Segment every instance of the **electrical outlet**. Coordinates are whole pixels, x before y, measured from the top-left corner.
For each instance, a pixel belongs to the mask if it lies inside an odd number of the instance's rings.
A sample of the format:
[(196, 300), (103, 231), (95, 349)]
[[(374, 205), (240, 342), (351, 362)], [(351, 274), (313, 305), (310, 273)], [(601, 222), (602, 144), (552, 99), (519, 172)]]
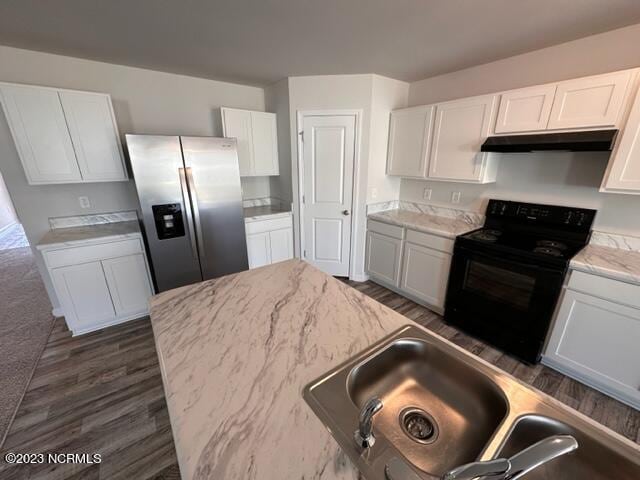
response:
[(86, 209), (90, 208), (91, 206), (89, 199), (87, 196), (81, 196), (79, 197), (78, 198), (79, 204), (81, 208)]
[(432, 193), (432, 189), (430, 188), (425, 188), (423, 192), (423, 198), (426, 200), (430, 200), (431, 198)]
[(371, 197), (372, 199), (376, 199), (378, 195), (378, 189), (375, 187), (374, 186), (371, 190)]
[(455, 204), (459, 204), (461, 199), (461, 192), (452, 192), (451, 197), (451, 203)]

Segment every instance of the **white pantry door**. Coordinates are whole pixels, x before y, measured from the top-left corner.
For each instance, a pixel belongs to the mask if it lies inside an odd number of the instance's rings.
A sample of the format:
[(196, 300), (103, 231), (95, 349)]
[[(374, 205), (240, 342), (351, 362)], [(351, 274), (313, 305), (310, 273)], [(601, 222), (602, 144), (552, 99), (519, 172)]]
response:
[(352, 222), (353, 175), (355, 154), (355, 137), (356, 115), (305, 115), (302, 122), (303, 130), (303, 193), (302, 213), (303, 217), (303, 258), (328, 274), (338, 276), (349, 276), (349, 268)]

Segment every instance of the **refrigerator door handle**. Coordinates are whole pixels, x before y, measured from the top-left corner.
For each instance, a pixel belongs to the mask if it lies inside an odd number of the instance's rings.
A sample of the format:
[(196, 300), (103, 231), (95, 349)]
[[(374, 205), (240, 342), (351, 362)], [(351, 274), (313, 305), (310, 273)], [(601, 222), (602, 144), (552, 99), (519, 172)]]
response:
[(197, 194), (193, 178), (192, 167), (185, 167), (186, 179), (189, 189), (192, 207), (195, 223), (195, 228), (197, 239), (198, 255), (202, 266), (205, 262), (204, 241), (202, 234), (202, 229)]
[(192, 208), (185, 170), (185, 168), (178, 168), (183, 201), (186, 211), (184, 217), (186, 221), (189, 233), (192, 251), (195, 258), (199, 260), (198, 250), (196, 242), (195, 230), (192, 219)]

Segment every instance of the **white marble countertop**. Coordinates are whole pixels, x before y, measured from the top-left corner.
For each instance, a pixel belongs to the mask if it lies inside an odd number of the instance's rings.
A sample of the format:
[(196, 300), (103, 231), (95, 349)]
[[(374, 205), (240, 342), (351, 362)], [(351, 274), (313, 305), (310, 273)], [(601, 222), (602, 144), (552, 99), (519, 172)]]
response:
[(151, 316), (182, 479), (268, 479), (291, 480), (309, 479), (356, 480), (359, 476), (326, 429), (303, 400), (302, 391), (305, 385), (386, 335), (412, 321), (301, 261), (292, 260), (165, 292), (151, 298)]
[(481, 227), (473, 218), (465, 216), (448, 217), (431, 215), (423, 213), (400, 209), (397, 209), (374, 213), (367, 215), (370, 219), (404, 227), (449, 238), (454, 238), (457, 236)]
[(46, 233), (38, 243), (37, 248), (42, 250), (59, 244), (72, 245), (101, 238), (113, 237), (128, 238), (132, 236), (139, 236), (141, 233), (139, 223), (136, 219), (136, 221), (126, 221), (74, 227), (53, 229)]
[(245, 222), (257, 221), (290, 216), (293, 215), (291, 211), (272, 205), (248, 207), (243, 209)]
[(599, 245), (590, 244), (573, 257), (570, 263), (572, 269), (603, 276), (617, 280), (640, 285), (640, 252)]

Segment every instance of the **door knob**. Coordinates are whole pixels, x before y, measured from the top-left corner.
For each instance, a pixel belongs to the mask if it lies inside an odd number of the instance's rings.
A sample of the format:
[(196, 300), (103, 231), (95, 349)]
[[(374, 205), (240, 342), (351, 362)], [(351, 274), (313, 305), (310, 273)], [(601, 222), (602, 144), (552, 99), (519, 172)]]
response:
[(342, 213), (344, 216), (348, 216), (350, 214), (349, 210), (343, 210)]

